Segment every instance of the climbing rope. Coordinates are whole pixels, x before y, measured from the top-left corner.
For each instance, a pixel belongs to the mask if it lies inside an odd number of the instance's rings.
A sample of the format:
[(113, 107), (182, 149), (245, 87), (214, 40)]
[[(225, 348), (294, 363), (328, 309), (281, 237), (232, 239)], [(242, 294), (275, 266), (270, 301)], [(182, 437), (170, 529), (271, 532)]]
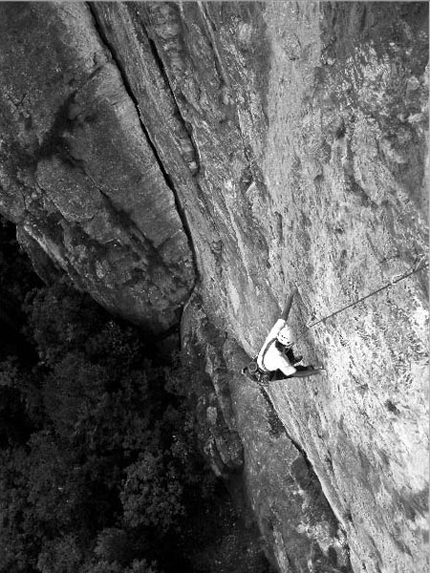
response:
[(342, 308), (319, 320), (312, 324), (307, 324), (306, 327), (308, 329), (312, 328), (319, 324), (324, 322), (330, 318), (350, 308), (351, 308), (369, 298), (386, 289), (401, 281), (414, 274), (422, 270), (428, 266), (428, 262), (425, 257), (425, 255), (421, 255), (418, 259), (411, 271), (408, 272), (402, 275), (395, 275), (389, 283), (383, 286), (350, 304)]

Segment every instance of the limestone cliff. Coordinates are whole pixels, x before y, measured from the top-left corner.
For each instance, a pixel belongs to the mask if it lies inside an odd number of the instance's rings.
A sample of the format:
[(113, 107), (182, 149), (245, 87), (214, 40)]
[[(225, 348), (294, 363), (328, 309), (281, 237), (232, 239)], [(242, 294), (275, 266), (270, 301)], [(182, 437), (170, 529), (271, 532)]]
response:
[[(156, 332), (164, 332), (181, 321), (182, 346), (199, 360), (214, 385), (200, 400), (200, 420), (206, 424), (206, 450), (217, 472), (227, 474), (241, 467), (250, 500), (273, 560), (280, 571), (422, 572), (426, 570), (428, 473), (427, 389), (427, 199), (428, 9), (427, 3), (202, 3), (7, 3), (1, 5), (1, 84), (0, 211), (17, 224), (19, 235), (43, 275), (53, 272), (51, 260), (107, 308)], [(306, 362), (323, 361), (328, 372), (318, 378), (271, 384), (266, 396), (240, 375), (240, 369), (258, 350), (293, 284), (300, 289), (290, 318)], [(347, 310), (321, 321), (343, 307)]]

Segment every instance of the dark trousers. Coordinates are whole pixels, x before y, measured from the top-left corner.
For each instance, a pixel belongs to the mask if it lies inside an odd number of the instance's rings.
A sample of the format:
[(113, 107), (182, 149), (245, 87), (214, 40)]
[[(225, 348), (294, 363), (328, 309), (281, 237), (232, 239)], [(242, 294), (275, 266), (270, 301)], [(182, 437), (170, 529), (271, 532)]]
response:
[(299, 365), (295, 365), (296, 371), (295, 373), (289, 376), (285, 376), (285, 375), (282, 371), (278, 370), (274, 372), (271, 378), (272, 381), (280, 380), (288, 378), (302, 378), (316, 375), (320, 373), (320, 371), (311, 366), (307, 366), (307, 367)]
[(289, 377), (293, 378), (296, 377), (298, 378), (312, 376), (320, 373), (320, 371), (315, 369), (311, 366), (306, 367), (298, 365), (295, 366), (295, 367), (297, 371), (292, 375)]

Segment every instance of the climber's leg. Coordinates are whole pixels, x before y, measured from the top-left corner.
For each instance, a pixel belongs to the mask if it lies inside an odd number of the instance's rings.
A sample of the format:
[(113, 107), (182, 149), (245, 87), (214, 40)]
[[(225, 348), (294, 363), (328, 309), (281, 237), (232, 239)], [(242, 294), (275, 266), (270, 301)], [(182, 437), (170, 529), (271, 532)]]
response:
[(297, 378), (313, 376), (319, 374), (323, 371), (324, 371), (324, 368), (315, 368), (311, 366), (306, 367), (302, 367), (296, 366), (297, 370), (292, 376), (291, 374), (291, 378), (293, 378), (297, 377)]
[(274, 381), (283, 380), (286, 378), (285, 374), (280, 370), (276, 370), (276, 371), (272, 373), (270, 377), (270, 381)]

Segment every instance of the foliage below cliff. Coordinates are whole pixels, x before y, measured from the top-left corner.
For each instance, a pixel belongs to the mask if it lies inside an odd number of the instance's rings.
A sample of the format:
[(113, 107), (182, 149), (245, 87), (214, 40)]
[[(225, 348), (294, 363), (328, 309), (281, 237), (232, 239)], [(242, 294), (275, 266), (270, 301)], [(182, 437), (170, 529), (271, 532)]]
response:
[[(31, 352), (19, 353), (17, 344), (3, 347), (0, 357), (0, 470), (1, 544), (0, 571), (114, 573), (152, 573), (182, 569), (189, 571), (239, 571), (248, 566), (263, 572), (268, 567), (253, 537), (253, 532), (242, 527), (224, 489), (202, 462), (193, 425), (192, 399), (184, 399), (184, 385), (190, 382), (190, 373), (178, 363), (166, 365), (158, 358), (148, 359), (154, 350), (136, 328), (115, 320), (86, 296), (60, 283), (48, 287), (40, 285), (28, 292), (24, 308), (26, 318), (22, 330)], [(3, 225), (2, 292), (16, 295), (15, 301), (24, 293), (12, 278), (25, 279), (28, 287), (38, 284), (33, 278), (9, 236), (11, 227)]]

